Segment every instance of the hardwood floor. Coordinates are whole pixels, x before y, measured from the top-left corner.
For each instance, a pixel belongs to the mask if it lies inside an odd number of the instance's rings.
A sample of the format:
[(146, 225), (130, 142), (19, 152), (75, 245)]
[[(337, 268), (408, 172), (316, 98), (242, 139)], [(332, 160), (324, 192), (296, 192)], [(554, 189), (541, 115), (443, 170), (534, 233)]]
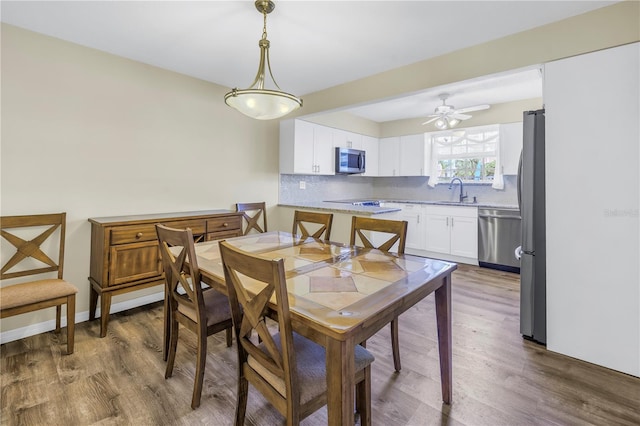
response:
[[(374, 425), (640, 425), (640, 379), (547, 351), (544, 347), (522, 339), (519, 333), (519, 290), (518, 275), (463, 265), (453, 276), (453, 404), (447, 407), (441, 403), (440, 382), (433, 294), (400, 317), (400, 345), (403, 371), (394, 373), (388, 326), (368, 341), (367, 347), (377, 357), (372, 368), (372, 412)], [(157, 304), (111, 315), (107, 337), (99, 338), (99, 320), (77, 324), (74, 355), (65, 356), (64, 334), (47, 333), (8, 343), (1, 346), (1, 425), (63, 424), (68, 425), (118, 425), (193, 424), (228, 425), (233, 423), (236, 387), (236, 347), (226, 348), (223, 332), (210, 337), (201, 406), (195, 411), (190, 408), (196, 352), (194, 333), (181, 333), (173, 377), (164, 380), (165, 364), (162, 360), (162, 305)], [(250, 387), (246, 425), (283, 424), (283, 419), (255, 390)], [(305, 420), (304, 425), (326, 424), (326, 407)]]

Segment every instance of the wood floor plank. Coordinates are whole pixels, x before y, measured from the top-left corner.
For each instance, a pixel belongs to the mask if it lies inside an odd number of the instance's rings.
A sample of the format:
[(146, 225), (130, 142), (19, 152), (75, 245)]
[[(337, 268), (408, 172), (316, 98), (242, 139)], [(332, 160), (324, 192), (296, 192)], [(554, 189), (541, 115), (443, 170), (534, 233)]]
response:
[[(372, 367), (372, 419), (374, 425), (522, 426), (533, 425), (640, 425), (640, 379), (548, 351), (544, 347), (523, 339), (519, 333), (519, 275), (460, 264), (452, 279), (453, 331), (453, 405), (442, 405), (434, 300), (432, 295), (399, 317), (402, 372), (394, 373), (388, 326), (369, 339), (367, 347), (377, 357)], [(201, 406), (196, 410), (189, 408), (195, 370), (196, 344), (193, 333), (181, 332), (173, 377), (164, 380), (165, 363), (162, 359), (162, 303), (150, 305), (111, 315), (107, 337), (99, 338), (99, 320), (76, 324), (75, 354), (65, 355), (65, 334), (45, 333), (5, 344), (0, 347), (1, 399), (0, 425), (35, 425), (56, 424), (83, 425), (154, 425), (233, 424), (236, 392), (236, 348), (226, 348), (224, 333), (210, 337)], [(283, 424), (283, 417), (254, 389), (250, 388), (247, 407), (246, 426)], [(308, 426), (327, 424), (327, 411), (323, 408), (302, 422)]]

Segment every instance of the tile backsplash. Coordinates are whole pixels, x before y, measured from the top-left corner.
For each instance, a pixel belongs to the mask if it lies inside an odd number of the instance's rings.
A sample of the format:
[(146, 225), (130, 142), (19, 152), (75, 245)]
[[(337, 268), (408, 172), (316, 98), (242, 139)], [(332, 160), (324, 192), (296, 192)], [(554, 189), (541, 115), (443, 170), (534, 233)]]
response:
[[(280, 203), (311, 202), (346, 199), (375, 199), (428, 201), (433, 200), (457, 200), (459, 193), (459, 187), (456, 183), (450, 191), (448, 183), (438, 184), (434, 189), (427, 185), (428, 177), (366, 177), (354, 175), (339, 175), (331, 176), (309, 175), (280, 175)], [(464, 184), (465, 192), (471, 200), (475, 196), (479, 202), (486, 202), (517, 205), (517, 176), (505, 175), (504, 180), (505, 186), (504, 190), (495, 190), (488, 184)], [(304, 182), (305, 189), (300, 189), (300, 182)]]

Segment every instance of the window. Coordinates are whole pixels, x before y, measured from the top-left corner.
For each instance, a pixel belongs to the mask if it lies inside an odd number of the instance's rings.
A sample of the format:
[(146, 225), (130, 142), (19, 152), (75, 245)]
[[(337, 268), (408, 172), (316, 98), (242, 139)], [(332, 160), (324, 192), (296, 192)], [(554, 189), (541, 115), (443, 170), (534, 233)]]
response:
[(437, 169), (436, 175), (439, 182), (447, 182), (456, 177), (466, 182), (492, 183), (495, 175), (499, 138), (499, 125), (486, 126), (432, 133), (431, 138), (433, 160)]

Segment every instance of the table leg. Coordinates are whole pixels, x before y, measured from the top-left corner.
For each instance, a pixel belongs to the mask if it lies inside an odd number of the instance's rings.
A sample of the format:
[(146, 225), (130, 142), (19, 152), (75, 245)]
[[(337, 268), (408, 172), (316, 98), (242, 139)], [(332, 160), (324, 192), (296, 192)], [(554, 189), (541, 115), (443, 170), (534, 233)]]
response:
[(435, 291), (435, 297), (438, 337), (441, 378), (442, 395), (444, 403), (451, 404), (452, 400), (452, 329), (451, 306), (451, 276), (447, 275), (443, 280), (443, 285)]
[(110, 313), (111, 299), (111, 292), (103, 292), (101, 295), (101, 320), (100, 333), (100, 337), (104, 337), (106, 336), (109, 317)]
[(327, 391), (328, 424), (348, 426), (354, 424), (354, 384), (355, 380), (354, 351), (354, 346), (355, 342), (351, 339), (344, 341), (337, 341), (329, 338), (326, 351)]
[(90, 302), (89, 315), (89, 319), (90, 321), (95, 319), (96, 318), (96, 314), (98, 295), (99, 297), (98, 292), (94, 289), (92, 285), (90, 285)]

